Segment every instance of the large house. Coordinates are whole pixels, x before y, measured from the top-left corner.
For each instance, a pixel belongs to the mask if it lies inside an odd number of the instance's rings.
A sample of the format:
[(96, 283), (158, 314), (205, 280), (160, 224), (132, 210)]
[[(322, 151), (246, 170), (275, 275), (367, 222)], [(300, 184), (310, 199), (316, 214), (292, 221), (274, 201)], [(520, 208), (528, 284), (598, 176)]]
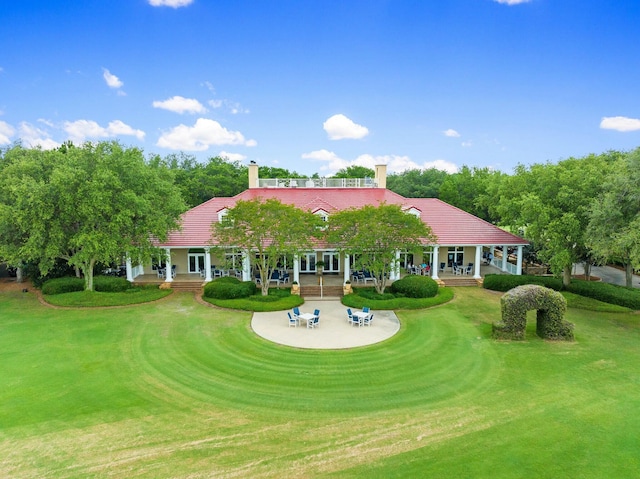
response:
[[(481, 265), (489, 257), (500, 272), (522, 274), (522, 248), (529, 242), (455, 207), (435, 198), (406, 198), (386, 189), (386, 165), (376, 165), (374, 178), (356, 179), (320, 178), (298, 179), (259, 179), (257, 163), (249, 164), (249, 188), (236, 196), (214, 198), (183, 213), (181, 230), (172, 232), (166, 242), (157, 245), (166, 252), (166, 257), (159, 258), (155, 265), (127, 266), (127, 276), (131, 280), (142, 274), (153, 274), (159, 265), (166, 271), (174, 271), (208, 281), (213, 279), (218, 268), (233, 271), (245, 281), (253, 278), (247, 258), (239, 251), (228, 249), (223, 257), (215, 257), (211, 237), (211, 224), (218, 222), (237, 201), (259, 198), (276, 198), (287, 204), (291, 204), (327, 218), (339, 210), (363, 205), (398, 204), (407, 212), (418, 216), (430, 227), (437, 238), (437, 244), (425, 245), (422, 251), (415, 252), (398, 251), (399, 266), (407, 268), (411, 265), (431, 265), (427, 272), (437, 281), (444, 271), (449, 272), (454, 264), (466, 266), (464, 272), (476, 279), (481, 279)], [(351, 278), (352, 258), (342, 256), (329, 245), (318, 245), (316, 250), (305, 252), (284, 266), (293, 273), (292, 280), (299, 281), (302, 274), (316, 274), (316, 262), (323, 260), (325, 273), (333, 273), (343, 277), (345, 282)], [(509, 254), (495, 255), (496, 246), (499, 251), (514, 251), (515, 261), (508, 261)], [(391, 279), (397, 279), (401, 273), (400, 268), (392, 273)], [(170, 282), (174, 279), (172, 274), (166, 274), (163, 281)]]

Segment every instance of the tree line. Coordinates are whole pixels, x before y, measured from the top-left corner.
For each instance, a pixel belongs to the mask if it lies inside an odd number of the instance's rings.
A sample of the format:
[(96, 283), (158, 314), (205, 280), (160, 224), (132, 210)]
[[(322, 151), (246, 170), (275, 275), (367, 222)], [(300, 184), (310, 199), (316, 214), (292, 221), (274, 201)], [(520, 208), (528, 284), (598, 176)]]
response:
[[(88, 251), (104, 250), (109, 244), (109, 259), (122, 252), (124, 243), (139, 244), (137, 255), (147, 254), (148, 246), (142, 239), (145, 233), (160, 238), (177, 225), (179, 214), (214, 197), (229, 197), (241, 193), (248, 186), (248, 167), (238, 162), (215, 156), (201, 163), (185, 153), (145, 157), (140, 149), (123, 147), (115, 141), (77, 146), (68, 143), (55, 150), (28, 149), (16, 144), (0, 151), (0, 258), (11, 263), (26, 255), (52, 256), (39, 251), (64, 250), (58, 255), (83, 270), (99, 260)], [(549, 265), (553, 272), (569, 282), (572, 265), (581, 261), (587, 269), (591, 265), (614, 260), (624, 266), (629, 287), (633, 269), (640, 267), (640, 148), (629, 152), (611, 151), (558, 161), (517, 166), (511, 175), (491, 169), (464, 166), (456, 174), (434, 169), (410, 170), (387, 176), (387, 188), (405, 197), (437, 198), (483, 219), (522, 236), (531, 242), (530, 257)], [(260, 166), (260, 176), (264, 178), (301, 178), (307, 176), (281, 168)], [(360, 166), (352, 166), (337, 172), (334, 177), (374, 177), (374, 170)], [(51, 262), (42, 260), (44, 271)], [(109, 230), (99, 236), (100, 226)], [(121, 241), (112, 241), (117, 234)]]

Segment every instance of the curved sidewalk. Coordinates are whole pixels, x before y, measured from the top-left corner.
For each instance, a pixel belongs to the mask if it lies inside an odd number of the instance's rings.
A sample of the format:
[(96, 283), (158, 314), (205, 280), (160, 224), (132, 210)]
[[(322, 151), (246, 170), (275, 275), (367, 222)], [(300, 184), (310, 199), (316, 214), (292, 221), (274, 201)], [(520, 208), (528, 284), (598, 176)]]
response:
[(374, 344), (385, 340), (396, 334), (400, 328), (399, 321), (394, 311), (373, 310), (374, 318), (372, 325), (358, 327), (347, 322), (346, 307), (340, 301), (306, 301), (300, 308), (301, 312), (313, 312), (315, 308), (320, 310), (319, 328), (308, 329), (305, 324), (295, 327), (289, 327), (287, 311), (283, 311), (263, 313), (254, 313), (251, 323), (252, 328), (256, 334), (268, 340), (276, 343), (299, 348), (310, 349), (345, 349)]

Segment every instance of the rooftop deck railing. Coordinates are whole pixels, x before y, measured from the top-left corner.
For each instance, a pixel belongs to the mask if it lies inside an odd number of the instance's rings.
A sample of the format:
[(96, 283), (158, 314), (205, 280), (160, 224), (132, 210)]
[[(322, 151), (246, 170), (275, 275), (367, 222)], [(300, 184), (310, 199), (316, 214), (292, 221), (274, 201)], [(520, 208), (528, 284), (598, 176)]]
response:
[(378, 186), (373, 178), (294, 178), (288, 179), (276, 178), (274, 179), (258, 179), (258, 187), (265, 188), (374, 188)]

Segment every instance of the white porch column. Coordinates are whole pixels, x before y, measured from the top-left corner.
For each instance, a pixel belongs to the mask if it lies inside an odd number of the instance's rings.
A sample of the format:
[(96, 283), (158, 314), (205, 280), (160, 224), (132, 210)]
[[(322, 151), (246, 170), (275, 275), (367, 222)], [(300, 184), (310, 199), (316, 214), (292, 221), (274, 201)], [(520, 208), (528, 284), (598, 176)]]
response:
[(523, 250), (523, 246), (519, 245), (517, 250), (516, 267), (516, 274), (518, 275), (522, 275), (522, 270)]
[(171, 249), (169, 248), (165, 248), (166, 255), (165, 282), (172, 282), (173, 280), (172, 268), (171, 257)]
[(493, 265), (493, 263), (495, 256), (495, 246), (492, 245), (490, 248), (491, 260), (489, 263), (491, 265)]
[(132, 265), (130, 256), (127, 253), (125, 262), (126, 266), (126, 277), (127, 281), (132, 282), (133, 282), (134, 278), (133, 279)]
[(506, 245), (502, 245), (502, 271), (505, 272), (507, 271), (508, 255), (508, 248)]
[(248, 251), (244, 250), (242, 252), (242, 262), (243, 268), (242, 275), (243, 281), (250, 281), (252, 280), (250, 268), (251, 268), (250, 260)]
[(344, 271), (343, 280), (343, 284), (347, 284), (345, 283), (350, 280), (351, 273), (350, 272), (350, 258), (349, 254), (344, 253), (344, 268), (343, 266)]
[(434, 246), (433, 249), (433, 262), (431, 270), (432, 270), (432, 279), (437, 280), (439, 279), (438, 275), (439, 261), (439, 246)]
[(211, 275), (211, 261), (210, 250), (209, 246), (204, 248), (205, 254), (205, 277), (204, 281), (206, 282), (210, 282), (212, 280)]
[(482, 247), (483, 246), (480, 245), (476, 246), (475, 258), (474, 267), (474, 279), (480, 279), (481, 277), (480, 271), (481, 265), (481, 257)]
[(400, 279), (400, 252), (398, 249), (395, 253), (395, 261), (393, 265), (393, 267), (390, 273), (390, 277), (389, 279), (394, 281)]
[(297, 282), (299, 286), (300, 283), (299, 276), (299, 257), (298, 255), (294, 255), (293, 264), (293, 281)]

